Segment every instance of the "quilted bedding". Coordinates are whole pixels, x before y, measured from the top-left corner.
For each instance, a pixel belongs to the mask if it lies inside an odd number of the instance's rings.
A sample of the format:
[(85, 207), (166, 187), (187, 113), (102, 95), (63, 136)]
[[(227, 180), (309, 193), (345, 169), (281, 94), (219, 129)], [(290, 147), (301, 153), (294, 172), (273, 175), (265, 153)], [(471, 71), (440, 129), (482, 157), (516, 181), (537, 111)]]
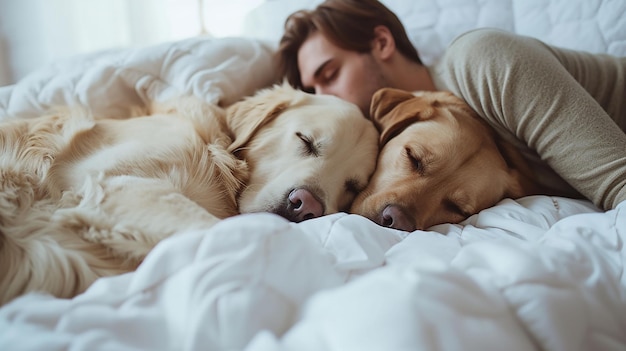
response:
[[(270, 214), (246, 214), (227, 219), (204, 231), (182, 232), (160, 243), (136, 272), (98, 280), (88, 291), (73, 299), (58, 299), (42, 294), (29, 294), (0, 308), (0, 350), (343, 350), (626, 350), (626, 277), (624, 273), (626, 230), (626, 203), (604, 213), (585, 201), (545, 196), (533, 196), (515, 200), (507, 199), (457, 225), (446, 224), (410, 233), (380, 227), (360, 216), (340, 213), (296, 224)], [(54, 104), (86, 104), (100, 115), (126, 117), (129, 107), (182, 94), (193, 94), (223, 106), (276, 81), (271, 59), (273, 36), (263, 38), (190, 39), (147, 48), (114, 50), (70, 59), (45, 67), (12, 86), (0, 88), (0, 119), (34, 117)], [(443, 44), (457, 32), (492, 23), (488, 17), (512, 30), (533, 31), (542, 40), (626, 56), (626, 20), (614, 13), (626, 10), (626, 1), (419, 1), (386, 1), (406, 23), (415, 19), (411, 37)], [(426, 54), (436, 61), (440, 46), (434, 44)], [(426, 16), (422, 11), (435, 8), (448, 16)], [(282, 4), (281, 0), (268, 2), (257, 14)], [(531, 2), (545, 10), (532, 15)], [(586, 32), (581, 36), (573, 36), (577, 27)], [(594, 32), (605, 38), (600, 46)], [(569, 28), (559, 34), (559, 23)]]

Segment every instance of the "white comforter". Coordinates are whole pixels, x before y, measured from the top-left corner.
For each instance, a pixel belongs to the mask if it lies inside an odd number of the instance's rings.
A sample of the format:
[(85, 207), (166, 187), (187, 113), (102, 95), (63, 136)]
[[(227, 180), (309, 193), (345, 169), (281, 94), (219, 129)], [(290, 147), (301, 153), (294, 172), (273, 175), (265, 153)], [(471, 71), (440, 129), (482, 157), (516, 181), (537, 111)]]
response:
[[(458, 225), (442, 225), (410, 234), (380, 227), (358, 215), (337, 214), (295, 224), (269, 214), (240, 215), (203, 231), (181, 233), (160, 243), (136, 272), (99, 280), (85, 293), (69, 301), (36, 294), (26, 295), (0, 308), (0, 350), (298, 350), (360, 351), (367, 350), (626, 350), (626, 278), (623, 273), (626, 254), (626, 202), (613, 211), (601, 212), (587, 202), (540, 195), (512, 201), (508, 199)], [(100, 115), (124, 117), (129, 106), (191, 93), (224, 106), (275, 81), (271, 46), (255, 40), (236, 39), (212, 40), (198, 38), (149, 48), (116, 50), (70, 59), (41, 69), (14, 86), (0, 88), (0, 119), (34, 117), (53, 105), (78, 103), (87, 105)]]
[(626, 280), (623, 274), (626, 255), (626, 204), (602, 214), (585, 202), (541, 196), (511, 201), (507, 200), (459, 225), (444, 225), (410, 234), (380, 227), (357, 215), (337, 214), (296, 224), (270, 214), (241, 215), (224, 221), (209, 230), (183, 233), (161, 242), (135, 273), (99, 280), (87, 292), (70, 301), (32, 294), (19, 299), (0, 309), (0, 350), (15, 350), (401, 350), (626, 350)]
[(12, 117), (28, 118), (40, 115), (52, 107), (67, 105), (87, 105), (97, 116), (117, 118), (129, 116), (131, 106), (142, 106), (151, 101), (164, 101), (180, 95), (195, 95), (211, 103), (228, 105), (257, 90), (277, 81), (272, 55), (274, 46), (265, 42), (238, 38), (216, 39), (200, 37), (144, 48), (111, 50), (71, 58), (55, 62), (32, 73), (16, 84), (0, 88), (0, 121)]

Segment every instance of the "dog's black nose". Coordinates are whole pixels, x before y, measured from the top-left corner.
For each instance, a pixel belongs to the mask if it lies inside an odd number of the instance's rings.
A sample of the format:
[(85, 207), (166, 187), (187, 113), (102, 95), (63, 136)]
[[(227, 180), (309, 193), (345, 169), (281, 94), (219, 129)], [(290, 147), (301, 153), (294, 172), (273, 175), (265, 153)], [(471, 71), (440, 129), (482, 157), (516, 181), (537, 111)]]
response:
[(393, 205), (387, 205), (382, 212), (380, 225), (409, 232), (413, 232), (416, 228), (415, 225), (409, 216), (408, 217), (400, 207)]
[(304, 221), (305, 220), (322, 216), (324, 212), (323, 206), (311, 192), (305, 189), (295, 189), (290, 193), (288, 197), (290, 205), (289, 207), (290, 217), (296, 222)]

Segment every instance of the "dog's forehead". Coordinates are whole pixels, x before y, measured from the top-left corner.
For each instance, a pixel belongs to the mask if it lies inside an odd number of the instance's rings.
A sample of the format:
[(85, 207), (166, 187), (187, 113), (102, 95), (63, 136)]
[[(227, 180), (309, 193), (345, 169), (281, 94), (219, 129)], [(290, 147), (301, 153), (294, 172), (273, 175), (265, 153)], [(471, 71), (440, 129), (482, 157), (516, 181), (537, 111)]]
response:
[(432, 141), (438, 140), (452, 142), (462, 137), (463, 131), (460, 124), (455, 117), (449, 111), (435, 110), (433, 107), (426, 110), (418, 111), (414, 109), (403, 109), (396, 112), (398, 120), (409, 120), (411, 121), (395, 138), (399, 137), (408, 138), (419, 136), (418, 141), (426, 143)]
[[(418, 98), (410, 99), (396, 106), (390, 113), (394, 113), (406, 118), (416, 116), (416, 123), (424, 127), (433, 128), (446, 128), (453, 132), (458, 134), (457, 137), (461, 135), (475, 135), (482, 134), (485, 128), (481, 125), (477, 118), (471, 115), (471, 111), (468, 106), (463, 107), (456, 97), (447, 94), (442, 97), (448, 100), (435, 99), (426, 94), (427, 98)], [(420, 123), (428, 121), (432, 123)]]
[(446, 105), (441, 103), (440, 100), (434, 99), (428, 95), (425, 97), (415, 97), (402, 102), (392, 111), (408, 115), (419, 115), (420, 120), (442, 117), (450, 117), (446, 114), (441, 112), (447, 110)]
[(289, 108), (282, 112), (278, 119), (283, 123), (302, 128), (324, 128), (331, 132), (338, 128), (342, 130), (348, 126), (352, 125), (356, 128), (361, 128), (368, 121), (362, 114), (358, 108), (348, 103), (343, 103), (332, 100), (312, 100), (307, 103)]
[(409, 126), (383, 146), (381, 153), (384, 158), (395, 159), (405, 159), (409, 149), (414, 157), (426, 158), (423, 161), (434, 162), (430, 164), (431, 172), (441, 167), (447, 170), (451, 170), (471, 165), (469, 160), (479, 155), (489, 154), (488, 150), (484, 149), (484, 140), (473, 135), (457, 125), (450, 129), (451, 124), (443, 123), (432, 120), (420, 121)]

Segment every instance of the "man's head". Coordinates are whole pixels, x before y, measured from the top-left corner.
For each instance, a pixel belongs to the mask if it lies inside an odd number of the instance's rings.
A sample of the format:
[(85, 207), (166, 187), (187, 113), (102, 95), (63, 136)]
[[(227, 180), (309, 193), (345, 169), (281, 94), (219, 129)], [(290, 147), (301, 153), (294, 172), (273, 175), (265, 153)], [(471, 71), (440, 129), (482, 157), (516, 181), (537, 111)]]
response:
[(402, 55), (404, 59), (422, 65), (418, 54), (409, 39), (403, 26), (395, 14), (377, 0), (326, 0), (313, 10), (302, 10), (294, 13), (286, 20), (284, 33), (278, 51), (279, 71), (293, 87), (310, 92), (335, 95), (343, 99), (357, 104), (366, 115), (369, 111), (369, 103), (374, 92), (380, 88), (390, 85), (389, 76), (381, 62), (389, 61), (391, 55)]

